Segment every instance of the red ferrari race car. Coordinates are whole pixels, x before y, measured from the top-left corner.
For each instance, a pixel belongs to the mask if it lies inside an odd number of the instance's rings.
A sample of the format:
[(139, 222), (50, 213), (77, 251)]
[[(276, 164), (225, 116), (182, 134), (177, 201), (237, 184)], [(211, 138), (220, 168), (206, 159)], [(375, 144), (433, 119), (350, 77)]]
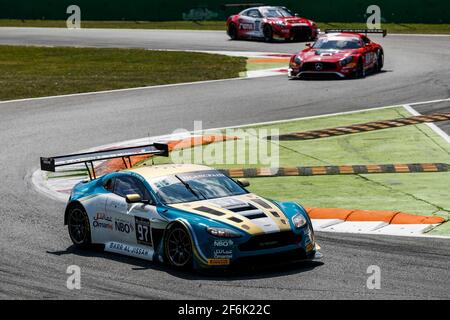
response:
[(311, 40), (316, 39), (319, 32), (316, 24), (312, 21), (298, 16), (285, 7), (273, 6), (261, 6), (259, 7), (254, 7), (244, 10), (238, 14), (230, 16), (227, 20), (227, 33), (232, 40), (246, 38), (263, 39), (268, 42), (275, 39), (282, 40)]
[(307, 48), (292, 56), (289, 64), (288, 75), (291, 78), (326, 76), (341, 78), (353, 77), (358, 78), (364, 78), (367, 71), (379, 72), (383, 68), (384, 60), (384, 52), (381, 45), (371, 41), (367, 36), (368, 33), (380, 33), (386, 36), (386, 30), (376, 29), (329, 29), (313, 44), (306, 44)]

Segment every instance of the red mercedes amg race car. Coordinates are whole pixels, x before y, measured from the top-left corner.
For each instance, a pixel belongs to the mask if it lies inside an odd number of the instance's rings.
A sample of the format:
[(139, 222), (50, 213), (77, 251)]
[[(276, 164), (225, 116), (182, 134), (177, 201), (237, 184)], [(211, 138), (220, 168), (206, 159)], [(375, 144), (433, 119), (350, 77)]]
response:
[(227, 20), (227, 33), (232, 40), (247, 38), (263, 39), (268, 42), (275, 39), (282, 40), (315, 40), (319, 32), (316, 24), (312, 21), (298, 16), (285, 7), (273, 6), (261, 6), (259, 7), (254, 7), (244, 10), (238, 14), (230, 16)]
[(314, 44), (306, 44), (307, 48), (292, 56), (289, 64), (288, 75), (291, 78), (330, 76), (340, 78), (354, 77), (363, 79), (368, 71), (379, 72), (383, 68), (384, 60), (384, 52), (381, 45), (371, 41), (367, 36), (368, 33), (380, 33), (386, 36), (386, 30), (374, 29), (327, 29), (324, 35), (320, 36)]

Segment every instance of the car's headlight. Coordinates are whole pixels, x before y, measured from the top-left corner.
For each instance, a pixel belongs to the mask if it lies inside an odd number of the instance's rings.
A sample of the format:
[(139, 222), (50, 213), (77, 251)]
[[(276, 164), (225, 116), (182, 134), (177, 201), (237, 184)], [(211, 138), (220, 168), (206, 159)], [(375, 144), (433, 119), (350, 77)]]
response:
[(297, 55), (294, 59), (294, 62), (298, 65), (300, 65), (302, 62), (301, 58)]
[(300, 228), (304, 226), (307, 222), (305, 218), (302, 214), (298, 214), (292, 217), (292, 221), (294, 225), (296, 228)]
[(283, 27), (287, 26), (286, 25), (286, 23), (282, 21), (276, 21), (276, 23), (275, 21), (276, 25)]
[(351, 56), (349, 56), (341, 60), (340, 61), (341, 66), (344, 66), (350, 63), (351, 61), (352, 63), (353, 57)]
[(206, 229), (208, 233), (209, 233), (214, 236), (228, 238), (236, 238), (241, 237), (241, 234), (230, 229), (225, 228), (211, 227), (207, 227)]

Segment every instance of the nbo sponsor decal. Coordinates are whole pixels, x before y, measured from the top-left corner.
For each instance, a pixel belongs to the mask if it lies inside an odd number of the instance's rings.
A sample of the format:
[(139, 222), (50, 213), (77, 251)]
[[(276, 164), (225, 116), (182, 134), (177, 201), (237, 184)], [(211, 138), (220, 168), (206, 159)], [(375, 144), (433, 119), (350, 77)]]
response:
[(115, 221), (115, 230), (129, 234), (131, 232), (135, 230), (131, 224), (119, 221)]

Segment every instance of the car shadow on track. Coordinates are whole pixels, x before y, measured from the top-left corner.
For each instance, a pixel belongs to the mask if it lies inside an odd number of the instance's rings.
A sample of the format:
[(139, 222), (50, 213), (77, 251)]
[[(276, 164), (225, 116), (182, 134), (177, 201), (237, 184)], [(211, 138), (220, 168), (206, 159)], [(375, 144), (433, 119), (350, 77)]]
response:
[(294, 81), (345, 81), (352, 81), (363, 80), (366, 78), (368, 78), (382, 74), (390, 72), (393, 72), (393, 70), (382, 70), (378, 72), (371, 72), (371, 71), (366, 74), (364, 78), (351, 78), (353, 77), (346, 78), (342, 78), (336, 75), (323, 74), (311, 76), (303, 76), (300, 78), (293, 78), (289, 80)]
[(126, 263), (130, 265), (133, 271), (140, 272), (150, 270), (165, 272), (175, 277), (187, 280), (211, 280), (220, 281), (267, 278), (276, 277), (284, 275), (298, 274), (314, 270), (314, 269), (323, 265), (325, 263), (318, 261), (303, 261), (287, 262), (272, 264), (266, 264), (254, 266), (247, 266), (237, 269), (233, 269), (225, 271), (220, 271), (198, 272), (191, 270), (179, 270), (163, 264), (103, 251), (101, 248), (85, 249), (78, 248), (73, 245), (64, 250), (56, 251), (47, 251), (47, 253), (58, 256), (69, 255), (76, 255), (84, 257), (91, 257), (102, 258), (118, 262)]
[[(322, 266), (325, 263), (317, 261), (298, 261), (296, 262), (288, 262), (280, 264), (249, 266), (220, 272), (216, 271), (207, 272), (198, 272), (178, 271), (176, 276), (188, 280), (213, 280), (218, 281), (241, 280), (261, 279), (305, 273), (313, 270), (318, 267)], [(173, 275), (175, 273), (168, 272)]]
[(252, 42), (263, 43), (267, 45), (272, 45), (291, 44), (304, 44), (314, 42), (314, 40), (301, 39), (295, 40), (290, 40), (274, 39), (271, 41), (267, 41), (262, 38), (241, 38), (237, 40), (228, 39), (229, 42), (235, 42), (233, 43), (244, 42), (242, 43), (248, 42)]

